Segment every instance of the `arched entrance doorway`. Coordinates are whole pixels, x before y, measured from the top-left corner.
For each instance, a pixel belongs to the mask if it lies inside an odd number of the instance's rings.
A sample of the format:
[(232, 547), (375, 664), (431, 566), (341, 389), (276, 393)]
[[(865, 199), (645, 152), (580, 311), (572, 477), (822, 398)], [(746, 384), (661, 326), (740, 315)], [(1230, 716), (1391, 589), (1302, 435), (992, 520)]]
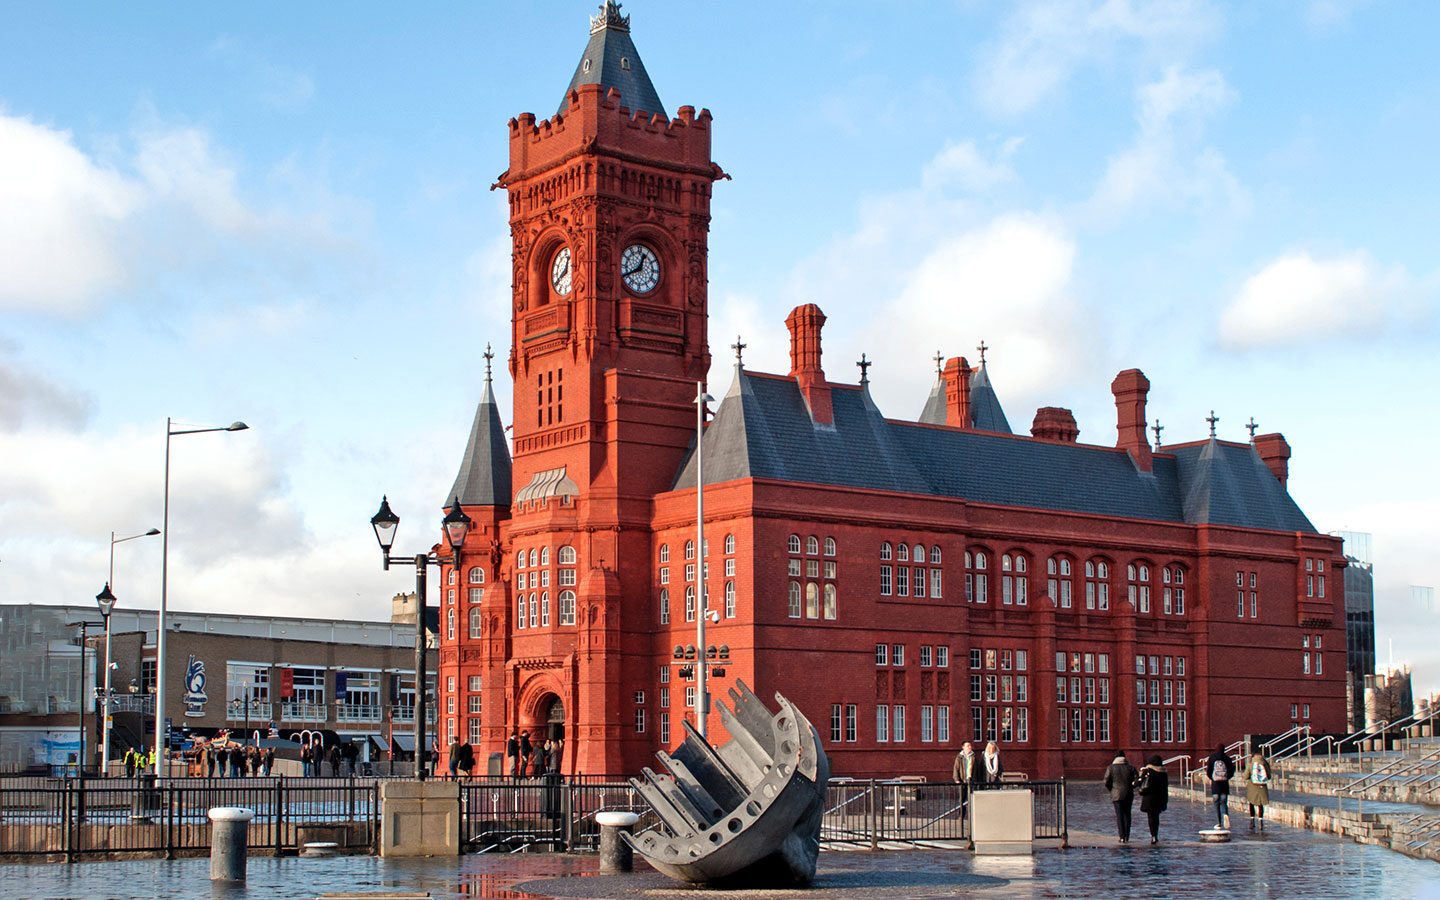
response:
[(545, 712), (544, 716), (545, 728), (545, 739), (555, 741), (562, 741), (565, 737), (565, 712), (563, 701), (557, 696), (552, 696), (547, 705), (541, 705)]

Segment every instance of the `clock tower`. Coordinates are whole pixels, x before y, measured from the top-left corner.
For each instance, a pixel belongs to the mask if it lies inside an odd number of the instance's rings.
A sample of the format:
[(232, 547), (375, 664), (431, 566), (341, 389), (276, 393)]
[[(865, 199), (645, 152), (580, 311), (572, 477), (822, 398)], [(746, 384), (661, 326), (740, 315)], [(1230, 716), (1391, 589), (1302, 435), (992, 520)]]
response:
[[(505, 614), (511, 651), (505, 681), (506, 729), (554, 722), (557, 701), (572, 731), (565, 771), (624, 772), (644, 762), (651, 750), (621, 719), (621, 698), (654, 680), (650, 646), (654, 629), (650, 524), (653, 496), (668, 491), (694, 437), (697, 384), (708, 372), (706, 265), (711, 187), (724, 174), (710, 159), (710, 112), (685, 105), (668, 117), (631, 41), (629, 19), (612, 0), (591, 20), (590, 39), (557, 113), (542, 122), (528, 112), (509, 122), (509, 167), (496, 182), (508, 192), (513, 251), (511, 375), (514, 381), (513, 498), (506, 544), (512, 599)], [(574, 570), (556, 571), (556, 583), (535, 584), (533, 551), (573, 560)]]

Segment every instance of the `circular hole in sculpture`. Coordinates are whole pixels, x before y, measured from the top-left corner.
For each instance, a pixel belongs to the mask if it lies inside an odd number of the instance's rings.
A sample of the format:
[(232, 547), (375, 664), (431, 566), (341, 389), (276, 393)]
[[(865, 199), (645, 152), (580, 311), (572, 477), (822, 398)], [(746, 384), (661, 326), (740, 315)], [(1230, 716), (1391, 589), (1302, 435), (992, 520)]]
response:
[(755, 817), (760, 814), (761, 808), (757, 801), (752, 800), (746, 805), (745, 812), (750, 816)]
[(712, 831), (708, 836), (711, 843), (718, 845), (723, 839), (720, 833)]
[(742, 823), (740, 819), (734, 818), (727, 823), (727, 827), (731, 833), (739, 833), (742, 827)]
[(794, 753), (796, 748), (792, 741), (782, 741), (781, 748), (782, 753), (789, 755)]
[(770, 783), (766, 783), (763, 788), (763, 792), (767, 798), (774, 798), (776, 794), (776, 789), (774, 785)]

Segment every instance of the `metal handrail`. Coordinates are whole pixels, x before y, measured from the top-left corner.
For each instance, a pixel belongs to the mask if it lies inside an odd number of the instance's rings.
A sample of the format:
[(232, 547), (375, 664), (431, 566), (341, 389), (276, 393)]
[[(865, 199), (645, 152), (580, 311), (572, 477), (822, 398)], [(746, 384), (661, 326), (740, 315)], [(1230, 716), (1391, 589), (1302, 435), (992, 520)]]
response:
[[(1272, 761), (1277, 761), (1292, 755), (1288, 750), (1278, 755), (1273, 755), (1273, 748), (1283, 740), (1292, 736), (1297, 736), (1302, 732), (1308, 734), (1310, 726), (1306, 725), (1295, 725), (1285, 732), (1261, 744), (1261, 748)], [(1298, 747), (1301, 743), (1297, 738), (1293, 747)]]

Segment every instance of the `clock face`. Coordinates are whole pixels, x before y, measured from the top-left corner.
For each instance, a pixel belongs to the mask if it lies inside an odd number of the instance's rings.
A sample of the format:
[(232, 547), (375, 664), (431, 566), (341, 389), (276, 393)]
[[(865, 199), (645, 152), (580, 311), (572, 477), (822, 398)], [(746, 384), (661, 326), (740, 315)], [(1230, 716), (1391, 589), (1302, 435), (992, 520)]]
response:
[(569, 248), (565, 247), (557, 253), (552, 264), (551, 275), (552, 285), (557, 294), (563, 296), (569, 293), (572, 285), (571, 256)]
[(622, 280), (631, 291), (642, 294), (654, 290), (658, 284), (661, 272), (660, 262), (654, 251), (642, 244), (632, 244), (623, 251), (621, 262)]

